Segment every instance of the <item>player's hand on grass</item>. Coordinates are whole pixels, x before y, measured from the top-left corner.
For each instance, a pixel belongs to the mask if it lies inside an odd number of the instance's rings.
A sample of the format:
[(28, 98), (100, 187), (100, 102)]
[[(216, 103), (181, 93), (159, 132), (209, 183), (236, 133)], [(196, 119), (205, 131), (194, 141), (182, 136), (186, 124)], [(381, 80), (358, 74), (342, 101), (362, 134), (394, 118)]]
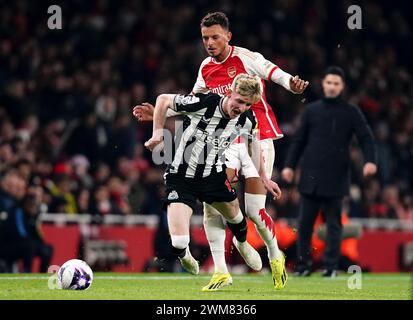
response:
[(309, 82), (304, 80), (300, 79), (298, 75), (294, 76), (296, 77), (291, 77), (290, 80), (290, 87), (293, 92), (297, 94), (299, 94), (303, 93), (307, 86), (308, 86)]
[(164, 145), (163, 141), (163, 137), (162, 130), (157, 130), (157, 131), (153, 133), (153, 135), (149, 140), (144, 143), (145, 147), (151, 151), (159, 151), (163, 150)]
[(263, 181), (265, 187), (272, 195), (273, 196), (273, 200), (276, 200), (280, 198), (281, 196), (281, 190), (278, 185), (278, 184), (271, 180), (267, 178), (266, 177)]
[(133, 114), (140, 122), (153, 121), (154, 106), (152, 104), (145, 102), (141, 104), (134, 107), (133, 110)]

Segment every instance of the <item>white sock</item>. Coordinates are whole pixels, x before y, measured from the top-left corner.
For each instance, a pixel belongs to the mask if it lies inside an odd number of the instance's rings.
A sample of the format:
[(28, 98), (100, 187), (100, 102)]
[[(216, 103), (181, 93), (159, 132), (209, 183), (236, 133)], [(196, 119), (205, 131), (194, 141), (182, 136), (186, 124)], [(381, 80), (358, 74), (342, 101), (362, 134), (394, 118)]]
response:
[(242, 213), (240, 209), (238, 213), (234, 218), (228, 219), (230, 218), (225, 219), (230, 223), (232, 224), (236, 224), (240, 223), (243, 219), (244, 218)]
[(171, 238), (172, 246), (178, 249), (184, 249), (188, 247), (190, 240), (190, 236), (188, 235), (171, 235)]
[(177, 249), (185, 249), (185, 255), (181, 258), (179, 259), (187, 260), (191, 258), (191, 256), (189, 248), (190, 236), (188, 235), (171, 235), (171, 238), (172, 246)]
[(210, 248), (214, 264), (214, 271), (221, 273), (228, 273), (228, 271), (225, 259), (225, 244), (226, 226), (224, 220), (222, 216), (218, 211), (208, 204), (204, 204), (204, 227), (206, 235)]
[(274, 223), (272, 219), (268, 214), (265, 209), (266, 195), (245, 193), (245, 209), (248, 216), (254, 223), (256, 228), (262, 239), (266, 245), (268, 253), (268, 257), (270, 260), (277, 259), (281, 257), (281, 252), (279, 249), (277, 239), (274, 230)]

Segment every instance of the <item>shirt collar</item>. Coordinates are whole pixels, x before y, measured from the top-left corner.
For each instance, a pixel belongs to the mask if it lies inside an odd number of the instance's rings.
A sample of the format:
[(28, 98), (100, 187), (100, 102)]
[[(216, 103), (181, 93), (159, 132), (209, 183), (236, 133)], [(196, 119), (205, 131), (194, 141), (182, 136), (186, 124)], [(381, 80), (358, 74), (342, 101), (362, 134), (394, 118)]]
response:
[(229, 116), (225, 114), (223, 107), (223, 103), (225, 98), (228, 98), (225, 96), (221, 98), (219, 102), (219, 106), (218, 107), (221, 114), (225, 119), (230, 119), (230, 117)]

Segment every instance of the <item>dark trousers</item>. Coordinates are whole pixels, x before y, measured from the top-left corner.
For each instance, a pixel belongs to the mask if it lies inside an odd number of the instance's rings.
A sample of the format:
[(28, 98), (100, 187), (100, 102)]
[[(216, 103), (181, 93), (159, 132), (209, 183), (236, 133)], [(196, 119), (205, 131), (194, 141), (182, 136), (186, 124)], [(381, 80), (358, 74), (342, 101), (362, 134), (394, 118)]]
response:
[(39, 257), (40, 261), (40, 273), (44, 273), (48, 272), (48, 269), (50, 265), (51, 260), (53, 256), (54, 250), (52, 246), (47, 244), (42, 241), (34, 241), (32, 242), (32, 246), (34, 253), (34, 257)]
[(23, 263), (24, 272), (30, 272), (33, 259), (33, 250), (29, 242), (18, 241), (16, 242), (4, 243), (0, 244), (0, 259), (4, 260), (7, 264), (7, 268), (6, 272), (12, 272), (11, 267), (14, 262), (21, 259)]
[(0, 244), (0, 259), (4, 260), (7, 264), (7, 272), (11, 272), (10, 266), (17, 260), (22, 260), (23, 264), (23, 272), (27, 273), (31, 273), (33, 259), (36, 257), (40, 258), (40, 273), (46, 273), (53, 255), (53, 247), (41, 241), (34, 240), (36, 241), (20, 241)]
[(301, 194), (297, 246), (297, 257), (298, 263), (297, 268), (311, 269), (312, 264), (311, 255), (311, 240), (313, 233), (314, 224), (317, 216), (321, 209), (326, 223), (327, 230), (326, 241), (326, 246), (324, 254), (324, 267), (329, 270), (333, 269), (337, 269), (340, 253), (342, 230), (341, 217), (342, 201), (342, 197), (323, 197), (312, 195)]

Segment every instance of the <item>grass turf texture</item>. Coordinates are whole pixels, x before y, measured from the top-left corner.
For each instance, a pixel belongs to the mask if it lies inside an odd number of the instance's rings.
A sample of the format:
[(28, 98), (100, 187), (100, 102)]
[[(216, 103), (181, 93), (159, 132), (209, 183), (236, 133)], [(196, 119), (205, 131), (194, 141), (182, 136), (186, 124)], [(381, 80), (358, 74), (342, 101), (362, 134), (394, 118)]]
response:
[(383, 300), (394, 299), (405, 300), (412, 299), (412, 276), (406, 273), (388, 274), (362, 274), (362, 289), (349, 289), (347, 283), (351, 274), (342, 273), (336, 279), (323, 279), (318, 273), (306, 278), (298, 278), (290, 275), (288, 284), (283, 290), (277, 291), (273, 289), (270, 275), (251, 274), (245, 275), (233, 275), (234, 284), (216, 292), (201, 292), (201, 288), (209, 281), (210, 275), (202, 275), (194, 276), (183, 273), (170, 274), (162, 273), (131, 274), (107, 273), (96, 273), (91, 287), (87, 291), (51, 290), (48, 286), (49, 276), (44, 274), (0, 274), (0, 300), (91, 300), (196, 300), (320, 300), (328, 299), (351, 300)]

